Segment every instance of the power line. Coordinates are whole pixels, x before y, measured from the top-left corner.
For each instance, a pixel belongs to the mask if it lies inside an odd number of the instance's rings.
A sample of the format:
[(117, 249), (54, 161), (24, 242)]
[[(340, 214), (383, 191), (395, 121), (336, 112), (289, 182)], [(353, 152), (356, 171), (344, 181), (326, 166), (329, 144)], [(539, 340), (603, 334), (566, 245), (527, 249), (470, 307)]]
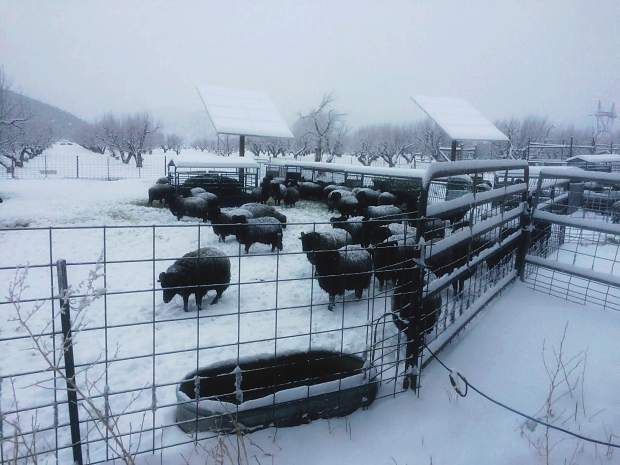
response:
[[(470, 388), (484, 398), (494, 404), (522, 417), (549, 428), (569, 435), (588, 442), (604, 446), (620, 449), (620, 444), (613, 443), (588, 437), (582, 435), (558, 426), (554, 425), (533, 417), (514, 408), (496, 399), (485, 393), (469, 382), (464, 376), (448, 367), (425, 343), (425, 347), (434, 358), (439, 362), (442, 367), (448, 371), (451, 384), (457, 393), (462, 397), (467, 397), (468, 389)], [(461, 391), (455, 378), (456, 377), (460, 378), (466, 387), (465, 392)]]

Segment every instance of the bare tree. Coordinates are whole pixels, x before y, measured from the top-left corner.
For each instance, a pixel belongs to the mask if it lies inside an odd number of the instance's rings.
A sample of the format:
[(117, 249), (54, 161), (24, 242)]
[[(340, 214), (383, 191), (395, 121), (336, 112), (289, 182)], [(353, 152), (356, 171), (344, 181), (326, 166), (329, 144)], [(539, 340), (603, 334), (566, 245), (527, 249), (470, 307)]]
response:
[(182, 148), (183, 143), (183, 139), (179, 135), (175, 134), (168, 134), (163, 138), (164, 143), (160, 145), (164, 151), (165, 154), (167, 150), (172, 150), (178, 155)]
[(521, 120), (514, 117), (497, 121), (496, 125), (509, 139), (514, 148), (520, 149), (527, 146), (529, 141), (536, 142), (547, 142), (551, 136), (554, 126), (547, 118), (534, 115), (530, 115)]
[(445, 140), (445, 136), (442, 130), (430, 119), (426, 119), (413, 127), (415, 147), (416, 151), (433, 158), (436, 158), (440, 156), (440, 146)]
[(330, 150), (339, 150), (342, 146), (342, 139), (346, 132), (344, 129), (344, 114), (336, 111), (333, 107), (334, 98), (330, 93), (323, 96), (319, 105), (308, 113), (299, 115), (300, 125), (304, 132), (304, 136), (309, 136), (314, 146), (315, 161), (322, 161), (323, 153)]
[(351, 144), (352, 152), (360, 162), (365, 165), (369, 165), (380, 158), (390, 167), (396, 166), (400, 158), (405, 158), (410, 163), (413, 151), (415, 145), (414, 132), (413, 126), (405, 124), (401, 125), (387, 124), (381, 125), (372, 125), (359, 128), (351, 137)]
[(210, 150), (209, 149), (212, 145), (211, 143), (207, 138), (197, 138), (191, 143), (192, 148), (202, 151)]
[(92, 123), (94, 124), (89, 124), (80, 129), (76, 136), (76, 142), (83, 147), (95, 153), (104, 154), (106, 150), (107, 145), (103, 137), (101, 137), (101, 127), (99, 123)]
[(119, 158), (123, 163), (127, 164), (134, 158), (137, 167), (142, 167), (144, 153), (152, 149), (153, 145), (154, 137), (158, 130), (158, 126), (154, 123), (151, 116), (147, 113), (138, 113), (124, 117), (121, 121), (113, 115), (109, 114), (96, 123), (101, 130), (97, 132), (97, 136), (106, 146), (114, 158)]
[(8, 170), (12, 169), (13, 163), (18, 157), (21, 150), (25, 124), (29, 119), (23, 108), (11, 97), (10, 90), (10, 84), (2, 67), (0, 67), (0, 163)]
[(152, 117), (147, 113), (139, 113), (127, 117), (124, 121), (124, 130), (127, 158), (122, 161), (127, 164), (134, 157), (137, 167), (143, 167), (143, 157), (144, 153), (152, 148), (150, 137), (158, 131), (158, 126), (152, 121)]

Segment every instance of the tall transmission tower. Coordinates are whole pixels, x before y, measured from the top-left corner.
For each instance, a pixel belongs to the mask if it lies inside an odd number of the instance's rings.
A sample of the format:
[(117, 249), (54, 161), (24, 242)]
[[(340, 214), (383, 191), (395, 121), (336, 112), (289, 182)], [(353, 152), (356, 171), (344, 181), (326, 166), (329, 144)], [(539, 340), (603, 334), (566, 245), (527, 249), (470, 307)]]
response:
[(599, 99), (598, 103), (597, 110), (594, 115), (596, 122), (596, 129), (595, 138), (598, 139), (605, 136), (610, 136), (613, 127), (614, 121), (617, 117), (617, 114), (615, 108), (615, 103), (612, 103), (608, 111), (604, 110), (603, 109), (601, 101)]

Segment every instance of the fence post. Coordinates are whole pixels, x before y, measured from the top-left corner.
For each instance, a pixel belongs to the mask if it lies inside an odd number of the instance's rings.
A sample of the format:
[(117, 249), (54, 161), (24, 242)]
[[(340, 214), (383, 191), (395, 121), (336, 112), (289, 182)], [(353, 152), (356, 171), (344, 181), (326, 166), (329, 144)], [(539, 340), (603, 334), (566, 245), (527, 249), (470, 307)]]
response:
[(44, 158), (44, 166), (45, 178), (47, 178), (48, 171), (47, 166), (47, 156), (45, 153)]
[[(542, 177), (539, 175), (536, 186), (536, 192), (533, 194), (529, 194), (529, 167), (525, 167), (524, 173), (525, 183), (528, 188), (522, 195), (522, 202), (526, 202), (526, 207), (520, 218), (520, 227), (522, 232), (522, 236), (517, 249), (515, 263), (519, 278), (523, 283), (525, 280), (525, 258), (531, 245), (532, 225), (532, 217), (534, 209), (537, 204), (539, 194), (542, 184)], [(532, 200), (536, 194), (536, 201)]]
[(107, 180), (110, 181), (110, 162), (109, 157), (106, 158), (107, 172)]
[(527, 156), (526, 158), (528, 162), (530, 158), (530, 151), (531, 139), (528, 139), (527, 152)]
[(72, 339), (70, 308), (70, 303), (68, 295), (68, 283), (66, 265), (65, 259), (59, 259), (56, 264), (61, 313), (61, 321), (63, 337), (63, 346), (65, 365), (68, 404), (70, 424), (72, 449), (74, 464), (83, 465), (81, 443), (81, 438), (76, 388), (74, 359)]
[(573, 148), (574, 140), (573, 136), (571, 136), (570, 141), (569, 154), (569, 158), (573, 156)]
[(167, 176), (168, 175), (167, 168), (167, 158), (165, 154), (164, 157), (164, 176)]
[(79, 178), (79, 157), (80, 156), (76, 155), (76, 178), (80, 179)]

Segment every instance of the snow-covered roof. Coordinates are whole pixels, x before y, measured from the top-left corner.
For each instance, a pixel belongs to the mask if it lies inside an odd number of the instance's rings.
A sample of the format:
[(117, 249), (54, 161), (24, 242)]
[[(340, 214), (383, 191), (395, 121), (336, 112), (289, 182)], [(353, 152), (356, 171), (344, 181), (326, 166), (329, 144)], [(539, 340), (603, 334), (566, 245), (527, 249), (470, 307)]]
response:
[(173, 157), (169, 162), (178, 168), (259, 168), (259, 166), (252, 156), (246, 156), (242, 157), (234, 156), (220, 156), (209, 154), (185, 154)]
[(200, 97), (217, 133), (224, 134), (275, 137), (292, 138), (293, 136), (288, 126), (267, 94), (262, 92), (205, 85), (197, 88)]
[(620, 162), (620, 155), (612, 154), (603, 154), (599, 155), (593, 154), (588, 155), (579, 155), (571, 157), (566, 160), (568, 162), (574, 161), (590, 163), (601, 163)]
[(445, 131), (452, 140), (464, 141), (469, 140), (508, 141), (507, 136), (501, 132), (498, 128), (467, 101), (459, 98), (435, 97), (418, 95), (413, 98), (414, 102), (432, 119)]
[(269, 165), (288, 166), (325, 171), (338, 172), (345, 172), (353, 174), (363, 174), (368, 175), (417, 179), (423, 179), (427, 170), (423, 169), (400, 168), (382, 167), (377, 167), (357, 165), (317, 162), (303, 161), (288, 159), (272, 159)]

